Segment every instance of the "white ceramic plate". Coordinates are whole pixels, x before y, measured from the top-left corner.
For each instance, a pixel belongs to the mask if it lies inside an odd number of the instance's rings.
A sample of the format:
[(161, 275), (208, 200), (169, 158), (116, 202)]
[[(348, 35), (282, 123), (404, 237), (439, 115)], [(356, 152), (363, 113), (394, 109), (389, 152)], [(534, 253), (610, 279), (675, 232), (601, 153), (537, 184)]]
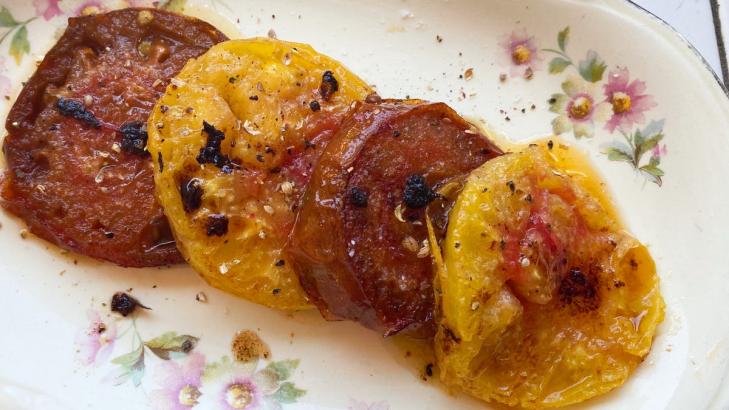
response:
[[(465, 1), (385, 1), (351, 2), (324, 0), (302, 2), (214, 0), (207, 4), (190, 0), (185, 12), (203, 17), (236, 36), (266, 35), (272, 28), (280, 38), (310, 43), (318, 50), (339, 59), (389, 97), (413, 96), (447, 102), (464, 115), (487, 122), (492, 129), (518, 140), (548, 136), (555, 126), (569, 141), (586, 149), (608, 182), (632, 232), (649, 246), (658, 266), (668, 310), (651, 354), (624, 386), (584, 407), (646, 409), (729, 408), (729, 213), (729, 159), (729, 98), (694, 51), (668, 26), (629, 3), (617, 0)], [(451, 396), (432, 378), (422, 378), (426, 359), (404, 354), (408, 348), (350, 323), (327, 323), (314, 312), (285, 315), (212, 290), (188, 268), (124, 269), (64, 252), (34, 237), (21, 238), (22, 223), (3, 212), (0, 219), (0, 408), (14, 409), (173, 408), (185, 384), (200, 390), (199, 408), (219, 408), (225, 401), (225, 389), (231, 381), (249, 381), (255, 391), (255, 403), (262, 408), (309, 409), (440, 409), (489, 407), (464, 396)], [(64, 27), (68, 16), (86, 10), (122, 7), (125, 1), (4, 0), (0, 20), (0, 62), (0, 113), (6, 113), (25, 80)], [(261, 361), (257, 370), (224, 361), (233, 334), (240, 329), (255, 329), (271, 347), (273, 362)], [(192, 354), (161, 360), (148, 350), (140, 360), (134, 353), (140, 339), (147, 341), (170, 331), (200, 338)], [(577, 90), (586, 91), (596, 107), (590, 120), (575, 125), (557, 112), (550, 112), (550, 98), (569, 101)], [(115, 291), (126, 289), (154, 309), (140, 314), (135, 322), (108, 314), (108, 300)], [(664, 136), (657, 147), (644, 153), (635, 163), (615, 160), (634, 156), (619, 128)], [(605, 92), (623, 91), (633, 98), (631, 116), (611, 118)], [(111, 338), (100, 341), (84, 332), (90, 325), (88, 315), (105, 323)], [(510, 46), (519, 43), (531, 48), (530, 58), (522, 66), (512, 63)], [(570, 27), (564, 50), (559, 49), (558, 32)], [(621, 147), (627, 154), (604, 154), (611, 147)], [(195, 300), (201, 290), (208, 296), (206, 304)], [(271, 368), (279, 372), (279, 380), (271, 384)], [(458, 77), (472, 67), (471, 80)], [(525, 79), (525, 66), (531, 66), (532, 79)], [(151, 2), (143, 0), (128, 0), (134, 6)], [(180, 7), (183, 2), (173, 0), (168, 6)]]

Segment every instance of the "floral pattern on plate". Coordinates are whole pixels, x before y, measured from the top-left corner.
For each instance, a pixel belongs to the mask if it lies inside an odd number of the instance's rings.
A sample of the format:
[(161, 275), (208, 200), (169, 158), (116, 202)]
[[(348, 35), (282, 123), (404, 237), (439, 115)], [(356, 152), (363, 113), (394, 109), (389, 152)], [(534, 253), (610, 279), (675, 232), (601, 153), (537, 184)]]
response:
[[(106, 362), (121, 338), (131, 339), (131, 351), (117, 356), (110, 361), (114, 369), (102, 379), (117, 386), (130, 382), (136, 387), (141, 386), (150, 362), (154, 364), (151, 375), (154, 388), (147, 397), (151, 408), (161, 410), (179, 410), (192, 408), (199, 405), (204, 408), (227, 409), (245, 409), (282, 410), (284, 404), (296, 403), (307, 392), (298, 387), (290, 380), (299, 364), (298, 360), (263, 361), (256, 359), (246, 362), (236, 362), (225, 356), (216, 361), (208, 361), (205, 355), (195, 350), (199, 339), (191, 335), (168, 332), (146, 341), (140, 334), (135, 316), (120, 322), (127, 322), (128, 327), (121, 332), (117, 333), (117, 322), (112, 320), (103, 321), (98, 311), (90, 310), (87, 314), (88, 325), (80, 331), (76, 340), (76, 356), (81, 365), (98, 367)], [(149, 360), (152, 355), (157, 360)]]
[(571, 28), (565, 27), (557, 36), (557, 49), (546, 49), (542, 51), (557, 55), (549, 62), (548, 71), (552, 74), (561, 74), (569, 68), (576, 72), (568, 75), (565, 81), (561, 83), (562, 92), (553, 94), (549, 100), (550, 110), (558, 115), (552, 120), (552, 130), (557, 135), (572, 132), (576, 138), (594, 137), (598, 124), (610, 135), (619, 133), (623, 138), (606, 143), (603, 151), (609, 160), (626, 162), (652, 182), (661, 187), (665, 172), (660, 168), (661, 160), (667, 153), (666, 145), (661, 143), (664, 137), (663, 131), (665, 120), (652, 121), (643, 128), (637, 128), (645, 123), (648, 112), (657, 105), (652, 96), (646, 93), (647, 87), (644, 81), (631, 78), (627, 67), (618, 67), (608, 72), (605, 82), (605, 73), (608, 67), (595, 50), (589, 50), (582, 60), (574, 60), (567, 52)]

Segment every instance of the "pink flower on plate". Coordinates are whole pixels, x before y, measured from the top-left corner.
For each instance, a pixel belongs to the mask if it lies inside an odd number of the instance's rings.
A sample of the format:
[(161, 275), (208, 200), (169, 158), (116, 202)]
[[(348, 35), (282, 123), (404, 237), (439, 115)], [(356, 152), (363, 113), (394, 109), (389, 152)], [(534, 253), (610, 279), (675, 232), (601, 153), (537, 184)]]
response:
[(347, 410), (390, 410), (390, 407), (388, 403), (384, 401), (374, 402), (368, 404), (367, 402), (363, 402), (356, 400), (352, 399), (349, 406), (348, 406)]
[(98, 14), (107, 11), (106, 7), (98, 0), (89, 0), (82, 3), (74, 10), (73, 14), (77, 16), (82, 16)]
[(102, 321), (98, 312), (94, 310), (90, 310), (86, 312), (89, 323), (87, 328), (80, 332), (76, 339), (76, 347), (77, 357), (80, 362), (86, 366), (97, 364), (104, 362), (112, 352), (116, 335), (116, 326), (114, 322), (106, 323)]
[(262, 403), (264, 393), (255, 381), (255, 372), (257, 365), (257, 361), (243, 363), (230, 361), (225, 358), (221, 362), (210, 364), (203, 375), (204, 386), (201, 407), (206, 408), (226, 410), (233, 410), (240, 409), (249, 410), (258, 409)]
[(657, 144), (652, 150), (652, 157), (659, 159), (666, 156), (668, 154), (668, 150), (666, 145)]
[(184, 358), (177, 361), (171, 360), (163, 361), (159, 366), (155, 375), (159, 382), (159, 388), (151, 392), (149, 396), (151, 407), (156, 410), (184, 410), (196, 406), (201, 395), (200, 388), (202, 384), (201, 379), (205, 364), (205, 357), (197, 352), (192, 352)]
[(511, 65), (511, 77), (522, 76), (526, 78), (531, 78), (532, 73), (537, 70), (537, 65), (542, 59), (539, 49), (533, 36), (528, 35), (524, 29), (520, 31), (514, 31), (507, 35), (503, 39), (499, 44), (503, 49)]
[(645, 119), (644, 113), (657, 105), (654, 101), (652, 96), (645, 94), (646, 88), (645, 82), (635, 79), (631, 83), (628, 68), (619, 68), (609, 73), (608, 78), (608, 82), (604, 87), (604, 93), (606, 97), (606, 101), (611, 104), (613, 114), (604, 127), (612, 133), (616, 129), (627, 130), (631, 129), (634, 125), (643, 123)]
[(36, 11), (36, 15), (41, 16), (46, 20), (49, 20), (54, 17), (58, 15), (63, 14), (58, 4), (60, 0), (33, 0), (33, 4)]

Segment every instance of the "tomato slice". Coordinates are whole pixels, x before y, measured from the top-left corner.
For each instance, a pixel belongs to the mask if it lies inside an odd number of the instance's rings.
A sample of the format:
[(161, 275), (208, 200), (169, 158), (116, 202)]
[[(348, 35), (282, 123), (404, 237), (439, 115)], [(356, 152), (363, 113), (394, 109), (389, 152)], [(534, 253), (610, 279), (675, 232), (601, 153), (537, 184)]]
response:
[(452, 211), (438, 269), (440, 318), (436, 340), (436, 349), (443, 382), (482, 399), (530, 408), (557, 407), (579, 402), (604, 393), (622, 384), (648, 353), (658, 324), (662, 321), (664, 308), (654, 263), (647, 249), (623, 229), (597, 176), (576, 149), (553, 143), (532, 146), (490, 161), (471, 174)]
[(402, 331), (422, 335), (432, 334), (433, 300), (433, 276), (424, 217), (426, 206), (438, 196), (435, 191), (449, 181), (467, 174), (487, 160), (500, 154), (500, 150), (474, 129), (445, 104), (416, 101), (386, 101), (379, 103), (363, 103), (355, 107), (322, 155), (305, 194), (289, 248), (304, 288), (325, 317), (332, 319), (350, 319), (388, 335)]
[(34, 74), (24, 86), (7, 119), (8, 136), (4, 139), (3, 148), (7, 165), (2, 188), (3, 206), (25, 220), (33, 233), (64, 248), (124, 266), (143, 267), (182, 262), (163, 211), (154, 196), (153, 162), (145, 148), (147, 134), (145, 125), (151, 109), (169, 81), (186, 63), (226, 37), (212, 26), (202, 20), (156, 9), (125, 9), (97, 15), (70, 18), (64, 34), (45, 56)]
[(158, 102), (149, 121), (149, 149), (156, 162), (155, 177), (158, 198), (170, 220), (179, 247), (186, 259), (211, 285), (266, 306), (290, 310), (310, 307), (292, 267), (281, 251), (293, 225), (300, 195), (320, 154), (352, 102), (364, 99), (372, 91), (369, 86), (336, 61), (318, 53), (307, 45), (263, 38), (223, 42), (187, 64)]

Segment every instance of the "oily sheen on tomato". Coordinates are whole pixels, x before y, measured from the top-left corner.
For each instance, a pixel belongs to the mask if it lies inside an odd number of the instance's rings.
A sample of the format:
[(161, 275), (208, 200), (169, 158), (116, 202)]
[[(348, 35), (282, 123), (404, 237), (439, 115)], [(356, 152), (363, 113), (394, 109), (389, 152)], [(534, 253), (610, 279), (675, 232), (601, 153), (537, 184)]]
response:
[(444, 383), (485, 400), (528, 408), (558, 407), (576, 403), (607, 392), (621, 385), (648, 354), (664, 309), (654, 263), (647, 248), (627, 233), (620, 224), (600, 179), (576, 149), (550, 142), (500, 157), (483, 165), (471, 174), (451, 213), (441, 258), (437, 256), (439, 292), (439, 321), (435, 344), (441, 378)]
[(500, 153), (499, 149), (473, 128), (445, 104), (413, 100), (393, 101), (374, 103), (359, 103), (351, 112), (320, 158), (303, 199), (288, 250), (294, 261), (302, 285), (312, 301), (326, 318), (353, 320), (388, 335), (403, 331), (415, 334), (427, 334), (432, 330), (433, 306), (433, 273), (424, 216), (427, 205), (437, 197), (436, 189), (449, 181), (462, 176)]
[(62, 247), (93, 257), (107, 260), (123, 266), (152, 266), (182, 262), (164, 214), (154, 197), (153, 162), (145, 148), (147, 136), (146, 123), (149, 113), (168, 82), (186, 63), (226, 37), (209, 24), (194, 18), (154, 9), (124, 9), (103, 14), (71, 18), (63, 35), (47, 54), (21, 92), (6, 121), (7, 134), (3, 146), (7, 166), (2, 187), (2, 205), (25, 221), (33, 233)]
[(221, 43), (187, 64), (159, 100), (149, 120), (149, 149), (156, 163), (155, 178), (158, 198), (170, 220), (179, 248), (190, 265), (213, 286), (260, 304), (275, 308), (293, 310), (311, 307), (288, 260), (283, 253), (283, 247), (292, 229), (299, 200), (316, 161), (352, 103), (363, 99), (372, 92), (369, 86), (338, 62), (317, 52), (308, 45), (265, 38), (255, 38)]

